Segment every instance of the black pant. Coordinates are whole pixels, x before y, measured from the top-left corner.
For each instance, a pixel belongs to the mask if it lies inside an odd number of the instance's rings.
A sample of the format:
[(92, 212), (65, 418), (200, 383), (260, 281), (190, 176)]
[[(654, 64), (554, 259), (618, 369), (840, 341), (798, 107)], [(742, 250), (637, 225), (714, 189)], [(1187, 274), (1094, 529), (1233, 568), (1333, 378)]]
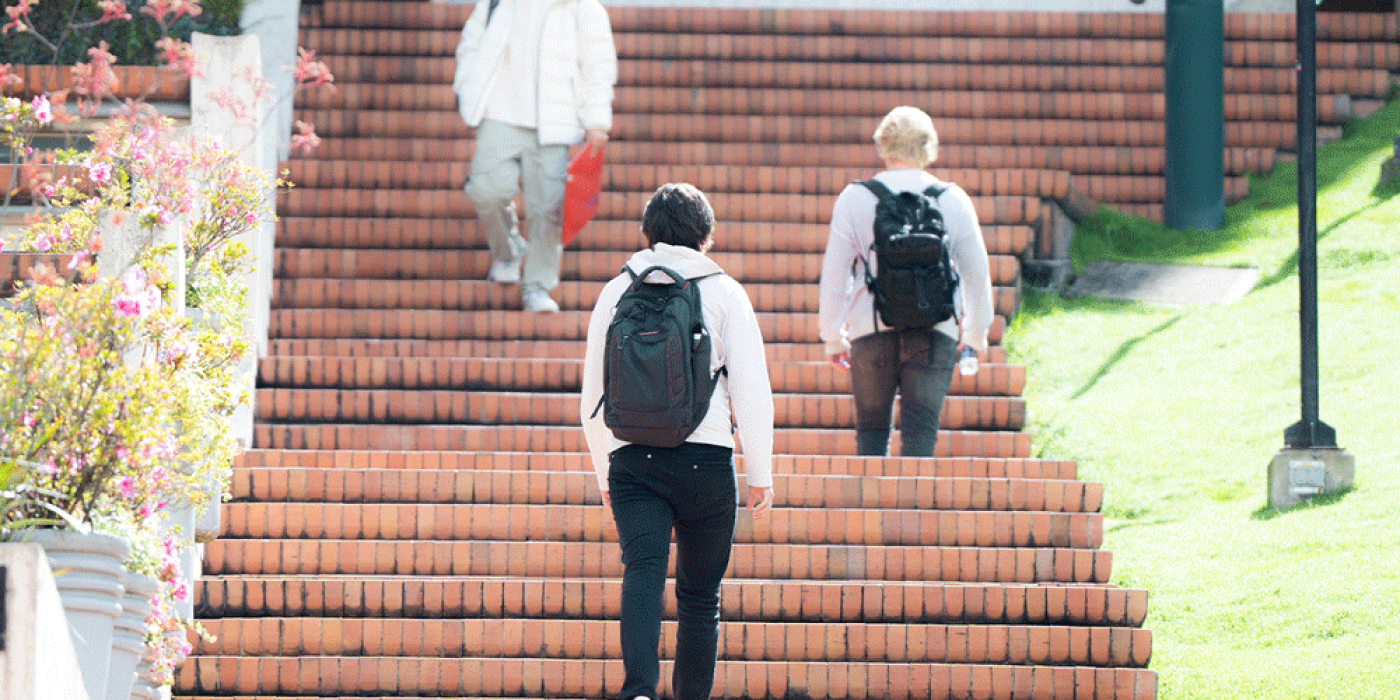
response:
[(620, 697), (629, 700), (639, 695), (657, 699), (660, 630), (671, 537), (674, 529), (677, 552), (676, 575), (678, 626), (672, 689), (675, 700), (709, 700), (717, 658), (721, 581), (730, 561), (737, 508), (737, 488), (731, 448), (693, 443), (670, 449), (628, 445), (613, 452), (610, 457), (609, 489), (625, 567), (622, 586), (621, 635), (626, 678)]
[(888, 454), (892, 415), (896, 391), (900, 398), (899, 426), (901, 437), (901, 457), (928, 457), (934, 454), (943, 403), (950, 386), (953, 370), (958, 358), (957, 341), (942, 332), (930, 328), (901, 331), (885, 331), (861, 337), (850, 343), (851, 379), (856, 411), (857, 455), (884, 456)]

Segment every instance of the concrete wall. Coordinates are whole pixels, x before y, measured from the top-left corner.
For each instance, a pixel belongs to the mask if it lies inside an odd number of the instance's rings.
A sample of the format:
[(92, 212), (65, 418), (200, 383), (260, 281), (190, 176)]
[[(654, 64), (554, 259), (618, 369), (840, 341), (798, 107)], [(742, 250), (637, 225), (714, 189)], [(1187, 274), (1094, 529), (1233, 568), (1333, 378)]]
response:
[(7, 700), (88, 700), (66, 618), (48, 562), (41, 547), (32, 544), (0, 543), (0, 567), (6, 568), (5, 595), (5, 648), (0, 653), (0, 698)]

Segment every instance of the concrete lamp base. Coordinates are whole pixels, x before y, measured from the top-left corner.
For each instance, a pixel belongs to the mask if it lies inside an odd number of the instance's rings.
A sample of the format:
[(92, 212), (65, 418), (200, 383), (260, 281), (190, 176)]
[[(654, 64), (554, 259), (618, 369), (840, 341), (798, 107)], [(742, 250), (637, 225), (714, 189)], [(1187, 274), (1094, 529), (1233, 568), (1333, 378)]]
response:
[(1284, 448), (1279, 451), (1269, 465), (1269, 506), (1275, 509), (1285, 509), (1315, 496), (1349, 489), (1353, 486), (1355, 468), (1354, 457), (1342, 448)]

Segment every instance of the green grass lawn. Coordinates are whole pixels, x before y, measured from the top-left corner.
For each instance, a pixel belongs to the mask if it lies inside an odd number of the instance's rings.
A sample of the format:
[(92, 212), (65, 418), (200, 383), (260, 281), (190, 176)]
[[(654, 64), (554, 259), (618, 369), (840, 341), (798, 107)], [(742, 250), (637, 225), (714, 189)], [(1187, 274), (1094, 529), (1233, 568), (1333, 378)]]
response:
[(1356, 461), (1356, 489), (1284, 512), (1267, 509), (1267, 464), (1283, 446), (1283, 430), (1300, 418), (1296, 168), (1285, 164), (1252, 183), (1250, 199), (1228, 209), (1220, 232), (1173, 232), (1142, 220), (1106, 212), (1082, 227), (1073, 245), (1076, 266), (1100, 259), (1258, 267), (1264, 279), (1249, 295), (1231, 305), (1178, 308), (1029, 293), (1006, 339), (1014, 360), (1028, 365), (1030, 421), (1037, 456), (1078, 459), (1081, 478), (1105, 483), (1105, 548), (1113, 552), (1114, 584), (1150, 590), (1150, 630), (1163, 700), (1376, 699), (1400, 697), (1400, 508), (1400, 261), (1400, 197), (1377, 187), (1379, 169), (1400, 130), (1400, 100), (1348, 128), (1347, 139), (1318, 150), (1320, 413)]

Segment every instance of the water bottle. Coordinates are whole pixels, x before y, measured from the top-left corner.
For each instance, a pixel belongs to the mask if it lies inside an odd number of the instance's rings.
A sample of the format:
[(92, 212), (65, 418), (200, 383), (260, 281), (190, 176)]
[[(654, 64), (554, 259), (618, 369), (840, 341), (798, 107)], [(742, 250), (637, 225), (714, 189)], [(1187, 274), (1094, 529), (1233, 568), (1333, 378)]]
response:
[(967, 376), (976, 374), (978, 370), (978, 358), (975, 350), (971, 346), (966, 346), (961, 349), (958, 365), (959, 371), (962, 375)]

